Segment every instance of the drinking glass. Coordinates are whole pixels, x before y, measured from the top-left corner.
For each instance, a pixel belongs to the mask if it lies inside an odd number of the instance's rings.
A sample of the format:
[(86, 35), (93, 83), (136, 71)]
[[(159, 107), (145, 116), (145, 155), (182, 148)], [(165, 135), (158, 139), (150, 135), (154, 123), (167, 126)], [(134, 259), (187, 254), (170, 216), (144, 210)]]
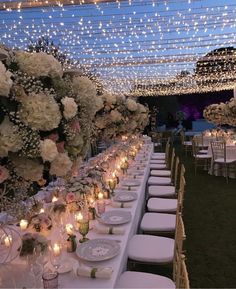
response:
[(44, 272), (42, 276), (43, 282), (43, 287), (46, 289), (57, 289), (58, 287), (58, 272)]

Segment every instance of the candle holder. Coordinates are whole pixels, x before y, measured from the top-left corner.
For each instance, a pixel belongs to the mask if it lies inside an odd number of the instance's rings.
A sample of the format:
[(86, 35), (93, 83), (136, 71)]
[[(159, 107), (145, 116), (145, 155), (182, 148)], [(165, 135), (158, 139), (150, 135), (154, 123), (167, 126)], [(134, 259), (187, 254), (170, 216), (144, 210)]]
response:
[(89, 220), (95, 220), (96, 215), (96, 211), (95, 207), (90, 206), (88, 210)]
[(111, 194), (114, 195), (114, 189), (116, 188), (117, 184), (117, 178), (115, 177), (116, 178), (109, 179), (108, 184), (111, 191)]
[(89, 240), (90, 239), (85, 236), (88, 234), (89, 230), (89, 220), (81, 220), (79, 223), (79, 231), (82, 236), (82, 238), (78, 241), (81, 243), (83, 243)]
[(128, 162), (127, 161), (126, 159), (121, 165), (120, 167), (121, 167), (123, 174), (125, 174), (126, 173), (129, 166)]
[(74, 235), (68, 235), (67, 242), (67, 252), (72, 253), (70, 252), (75, 252), (77, 247), (76, 236)]

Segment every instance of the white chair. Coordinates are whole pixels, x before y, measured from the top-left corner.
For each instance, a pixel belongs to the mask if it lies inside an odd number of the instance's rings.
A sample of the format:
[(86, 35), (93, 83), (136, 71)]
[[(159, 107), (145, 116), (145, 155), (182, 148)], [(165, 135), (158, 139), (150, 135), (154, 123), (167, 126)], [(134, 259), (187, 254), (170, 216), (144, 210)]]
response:
[(129, 264), (142, 263), (146, 264), (161, 265), (173, 263), (175, 254), (178, 252), (182, 253), (183, 241), (185, 238), (185, 233), (183, 221), (181, 215), (177, 213), (176, 218), (176, 228), (175, 239), (157, 236), (149, 235), (134, 235), (130, 240), (128, 244), (128, 252)]
[[(141, 221), (140, 228), (145, 234), (166, 235), (172, 234), (175, 232), (176, 226), (176, 215), (172, 214), (164, 213), (146, 212), (148, 213), (145, 213)], [(176, 214), (182, 213), (183, 205), (183, 201), (185, 186), (185, 180), (183, 175), (181, 178), (181, 184), (179, 190), (178, 199), (177, 203)]]
[(181, 176), (180, 183), (180, 187), (178, 193), (178, 199), (171, 199), (159, 198), (153, 197), (155, 198), (150, 198), (147, 203), (147, 209), (149, 212), (168, 213), (175, 213), (177, 210), (178, 206), (180, 207), (180, 211), (182, 211), (184, 194), (185, 190), (185, 180), (184, 176)]
[(141, 221), (140, 225), (140, 229), (146, 234), (153, 234), (157, 235), (159, 234), (164, 235), (174, 233), (176, 226), (176, 215), (172, 214), (160, 213), (148, 212), (146, 213), (145, 213)]
[(172, 151), (170, 165), (170, 169), (168, 170), (151, 170), (150, 174), (151, 176), (160, 177), (170, 177), (174, 178), (174, 168), (175, 154), (175, 150), (173, 147)]
[(160, 275), (149, 273), (133, 271), (126, 271), (122, 273), (118, 280), (117, 284), (115, 288), (145, 288), (168, 289), (177, 289), (181, 288), (188, 289), (190, 288), (188, 274), (184, 258), (186, 256), (176, 254), (177, 257), (175, 261), (174, 268), (177, 268), (173, 272), (173, 278), (175, 281), (169, 278)]
[(185, 135), (184, 131), (182, 129), (180, 132), (181, 148), (184, 149), (185, 153), (186, 156), (188, 152), (192, 152), (192, 141), (187, 141)]
[[(175, 165), (174, 184), (172, 185), (167, 185), (163, 186), (159, 185), (150, 185), (148, 188), (148, 197), (173, 197), (177, 194), (179, 187), (180, 176), (178, 179), (179, 169), (179, 158), (177, 157), (176, 156)], [(181, 165), (180, 170), (180, 175), (184, 175), (185, 169), (183, 165)]]
[(223, 170), (223, 174), (226, 178), (227, 184), (228, 182), (229, 170), (229, 166), (233, 164), (234, 162), (236, 165), (236, 157), (235, 159), (229, 158), (227, 158), (226, 149), (226, 145), (225, 141), (213, 141), (211, 142), (212, 158), (212, 165), (213, 173), (215, 169), (215, 165), (219, 165)]
[(202, 167), (208, 170), (211, 159), (211, 155), (207, 154), (200, 153), (200, 147), (201, 147), (197, 140), (197, 138), (193, 138), (192, 143), (193, 152), (194, 162), (195, 176), (197, 173), (197, 169), (198, 167)]

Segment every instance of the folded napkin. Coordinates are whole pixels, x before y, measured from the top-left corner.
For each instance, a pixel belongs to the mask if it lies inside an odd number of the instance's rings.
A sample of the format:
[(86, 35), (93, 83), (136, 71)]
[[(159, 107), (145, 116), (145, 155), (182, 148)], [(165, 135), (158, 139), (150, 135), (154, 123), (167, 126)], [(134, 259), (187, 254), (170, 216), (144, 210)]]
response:
[(78, 276), (93, 278), (110, 279), (113, 272), (113, 269), (110, 267), (102, 267), (98, 268), (94, 267), (90, 267), (83, 265), (77, 265), (72, 269), (74, 269), (74, 273)]
[(132, 207), (132, 203), (128, 202), (129, 203), (123, 202), (117, 202), (113, 201), (112, 203), (111, 201), (111, 206), (115, 208), (131, 208)]
[(99, 234), (103, 234), (118, 235), (123, 235), (125, 233), (125, 229), (121, 227), (115, 226), (112, 227), (112, 226), (109, 227), (100, 225), (96, 225), (94, 228), (95, 232)]

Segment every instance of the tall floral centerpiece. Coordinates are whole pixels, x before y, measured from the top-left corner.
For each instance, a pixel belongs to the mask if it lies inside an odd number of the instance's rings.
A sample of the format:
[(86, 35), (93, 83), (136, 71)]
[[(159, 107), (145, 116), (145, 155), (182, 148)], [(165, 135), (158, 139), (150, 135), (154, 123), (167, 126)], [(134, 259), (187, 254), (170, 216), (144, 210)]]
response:
[(36, 183), (45, 183), (41, 180), (48, 175), (64, 177), (72, 171), (74, 162), (76, 165), (79, 159), (85, 156), (90, 137), (93, 117), (99, 108), (99, 101), (96, 105), (96, 90), (90, 80), (86, 77), (72, 77), (64, 73), (60, 62), (52, 56), (43, 52), (35, 53), (30, 53), (22, 51), (14, 51), (4, 48), (6, 57), (0, 64), (0, 187), (14, 196), (15, 191), (26, 191)]
[(102, 96), (101, 94), (102, 104), (101, 109), (97, 113), (95, 119), (95, 127), (98, 140), (101, 136), (104, 139), (114, 139), (122, 135), (126, 134), (131, 135), (142, 131), (148, 123), (149, 119), (149, 112), (148, 108), (138, 103), (133, 99), (105, 92)]

